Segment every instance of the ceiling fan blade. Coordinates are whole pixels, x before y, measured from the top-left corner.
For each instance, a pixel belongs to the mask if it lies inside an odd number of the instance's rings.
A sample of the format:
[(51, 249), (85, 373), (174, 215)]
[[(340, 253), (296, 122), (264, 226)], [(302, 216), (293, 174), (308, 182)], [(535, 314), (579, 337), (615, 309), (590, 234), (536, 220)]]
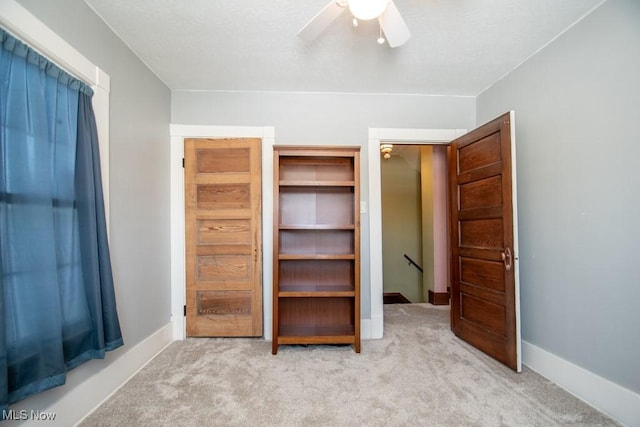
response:
[(411, 35), (409, 29), (397, 8), (393, 0), (390, 0), (385, 12), (380, 16), (379, 21), (382, 29), (388, 42), (390, 47), (395, 47), (400, 46), (407, 42)]
[(346, 7), (345, 5), (340, 5), (337, 1), (333, 0), (325, 7), (304, 26), (296, 35), (306, 41), (312, 41), (323, 31), (344, 11)]

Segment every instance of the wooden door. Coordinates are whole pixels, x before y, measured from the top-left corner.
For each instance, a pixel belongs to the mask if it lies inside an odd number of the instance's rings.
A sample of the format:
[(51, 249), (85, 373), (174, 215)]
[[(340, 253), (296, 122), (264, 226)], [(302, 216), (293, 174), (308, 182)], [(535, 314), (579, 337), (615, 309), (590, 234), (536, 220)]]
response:
[(449, 164), (451, 246), (451, 326), (454, 333), (459, 337), (517, 371), (521, 371), (519, 320), (519, 298), (517, 268), (517, 233), (514, 163), (513, 113), (508, 113), (452, 142), (450, 149)]
[(187, 336), (262, 336), (261, 199), (261, 139), (185, 139), (185, 149), (186, 301), (186, 322)]

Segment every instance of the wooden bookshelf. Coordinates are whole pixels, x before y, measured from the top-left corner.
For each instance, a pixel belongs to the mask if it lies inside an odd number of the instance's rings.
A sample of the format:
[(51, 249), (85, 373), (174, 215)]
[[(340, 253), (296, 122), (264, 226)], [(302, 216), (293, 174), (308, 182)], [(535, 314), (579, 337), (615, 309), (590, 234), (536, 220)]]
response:
[(273, 339), (272, 353), (277, 354), (279, 344), (351, 344), (356, 352), (360, 352), (360, 287), (359, 148), (347, 147), (291, 147), (277, 146), (274, 150), (274, 206)]

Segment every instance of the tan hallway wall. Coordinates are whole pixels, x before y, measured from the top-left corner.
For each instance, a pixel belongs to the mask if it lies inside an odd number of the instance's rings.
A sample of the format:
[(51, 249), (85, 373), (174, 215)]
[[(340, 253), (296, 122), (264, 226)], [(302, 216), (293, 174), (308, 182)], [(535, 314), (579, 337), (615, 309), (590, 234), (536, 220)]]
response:
[[(408, 264), (404, 257), (405, 253), (420, 265), (422, 258), (422, 227), (420, 155), (418, 146), (396, 146), (395, 153), (390, 159), (382, 160), (381, 167), (382, 193), (383, 274), (384, 292), (400, 292), (412, 302), (424, 302), (422, 279), (422, 275), (418, 269)], [(400, 151), (402, 156), (398, 155)]]

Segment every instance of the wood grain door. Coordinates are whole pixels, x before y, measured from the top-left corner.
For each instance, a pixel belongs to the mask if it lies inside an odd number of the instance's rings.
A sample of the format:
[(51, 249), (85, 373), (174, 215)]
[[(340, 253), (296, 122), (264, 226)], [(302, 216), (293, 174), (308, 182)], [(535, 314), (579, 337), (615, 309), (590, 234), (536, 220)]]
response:
[(513, 134), (513, 113), (508, 113), (452, 142), (449, 155), (450, 214), (451, 236), (451, 326), (454, 333), (459, 337), (517, 371), (521, 371), (519, 320), (519, 298), (517, 268), (517, 238), (515, 209), (515, 156)]
[(185, 204), (186, 246), (185, 250), (186, 272), (186, 322), (187, 336), (197, 337), (212, 336), (262, 336), (261, 199), (261, 139), (185, 139)]

